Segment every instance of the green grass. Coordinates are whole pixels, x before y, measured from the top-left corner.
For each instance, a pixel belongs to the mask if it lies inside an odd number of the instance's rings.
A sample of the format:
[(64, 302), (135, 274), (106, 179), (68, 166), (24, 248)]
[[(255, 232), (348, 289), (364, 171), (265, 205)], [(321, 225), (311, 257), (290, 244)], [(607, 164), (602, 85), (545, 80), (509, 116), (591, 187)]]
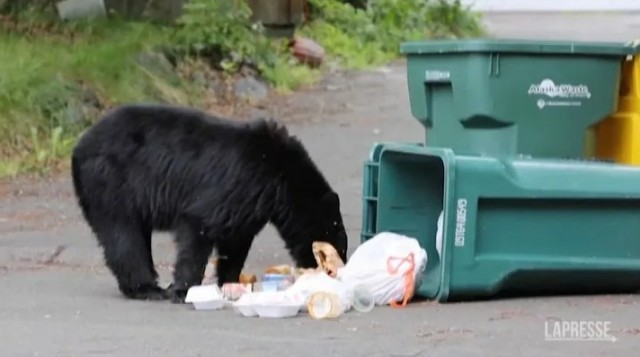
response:
[(135, 62), (136, 55), (164, 42), (167, 35), (166, 29), (150, 25), (129, 23), (107, 22), (63, 27), (50, 32), (27, 36), (22, 33), (0, 32), (0, 127), (0, 177), (52, 164), (55, 159), (67, 157), (76, 137), (86, 125), (85, 119), (97, 114), (78, 112), (78, 102), (86, 101), (86, 95), (95, 96), (101, 104), (130, 101), (140, 101), (160, 99), (179, 101), (187, 97), (169, 81), (143, 69)]
[(18, 35), (6, 34), (0, 35), (0, 46), (4, 49), (0, 53), (0, 109), (6, 110), (8, 108), (29, 110), (38, 105), (37, 100), (39, 95), (51, 95), (60, 90), (63, 81), (80, 79), (98, 86), (96, 89), (116, 100), (131, 100), (144, 99), (147, 92), (148, 81), (132, 59), (134, 55), (162, 42), (165, 32), (155, 27), (136, 24), (112, 24), (96, 25), (79, 30), (72, 39), (66, 36), (52, 36), (28, 38)]

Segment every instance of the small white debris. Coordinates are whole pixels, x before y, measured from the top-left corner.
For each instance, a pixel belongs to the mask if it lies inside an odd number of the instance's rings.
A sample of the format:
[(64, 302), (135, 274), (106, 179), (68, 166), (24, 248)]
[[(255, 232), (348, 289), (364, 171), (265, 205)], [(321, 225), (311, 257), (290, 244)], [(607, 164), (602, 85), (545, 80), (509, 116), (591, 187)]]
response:
[(387, 74), (392, 72), (391, 68), (387, 67), (378, 67), (380, 68), (376, 68), (375, 71), (380, 73)]

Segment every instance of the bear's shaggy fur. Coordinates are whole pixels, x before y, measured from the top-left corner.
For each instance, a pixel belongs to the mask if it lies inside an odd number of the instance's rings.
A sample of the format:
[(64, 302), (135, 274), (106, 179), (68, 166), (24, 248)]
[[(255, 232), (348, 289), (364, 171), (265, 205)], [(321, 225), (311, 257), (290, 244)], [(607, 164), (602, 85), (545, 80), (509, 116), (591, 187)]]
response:
[[(235, 122), (211, 116), (194, 109), (154, 104), (123, 105), (111, 111), (84, 134), (74, 149), (72, 157), (72, 176), (75, 193), (84, 218), (90, 226), (103, 250), (105, 261), (117, 280), (120, 291), (128, 298), (157, 300), (168, 299), (178, 303), (183, 302), (188, 288), (201, 282), (206, 264), (215, 246), (218, 256), (218, 285), (238, 280), (254, 238), (270, 221), (278, 231), (295, 263), (300, 267), (316, 268), (311, 246), (314, 240), (332, 243), (346, 262), (347, 238), (341, 215), (339, 199), (311, 159), (299, 140), (289, 135), (285, 127), (272, 120), (257, 120), (249, 122)], [(151, 252), (152, 231), (174, 231), (177, 253), (173, 284), (166, 289), (159, 288)]]

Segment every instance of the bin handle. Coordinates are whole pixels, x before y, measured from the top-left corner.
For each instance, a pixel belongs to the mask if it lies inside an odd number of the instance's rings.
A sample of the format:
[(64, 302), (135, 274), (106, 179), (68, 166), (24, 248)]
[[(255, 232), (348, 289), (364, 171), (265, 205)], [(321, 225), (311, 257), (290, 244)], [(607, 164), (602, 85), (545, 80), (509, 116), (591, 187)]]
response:
[(500, 74), (500, 54), (498, 53), (492, 53), (489, 58), (489, 76), (493, 76), (498, 77)]
[(451, 80), (449, 72), (446, 72), (446, 75), (439, 78), (425, 78), (424, 89), (426, 107), (425, 115), (426, 113), (425, 120), (429, 126), (433, 125), (433, 112), (434, 92), (437, 87), (441, 87), (446, 85), (451, 86)]
[(409, 68), (408, 79), (407, 77), (409, 90), (414, 95), (409, 95), (414, 99), (410, 101), (411, 111), (416, 119), (428, 127), (432, 119), (432, 108), (434, 87), (438, 86), (451, 85), (451, 73), (449, 69), (438, 69), (430, 68), (423, 71), (421, 68), (421, 74), (413, 73)]

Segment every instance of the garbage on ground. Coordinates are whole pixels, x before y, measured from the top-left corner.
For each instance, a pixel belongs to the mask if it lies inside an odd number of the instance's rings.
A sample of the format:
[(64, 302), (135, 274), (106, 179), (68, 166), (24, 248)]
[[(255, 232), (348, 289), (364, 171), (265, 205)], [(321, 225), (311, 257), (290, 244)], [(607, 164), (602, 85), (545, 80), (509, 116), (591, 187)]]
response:
[(318, 269), (300, 269), (285, 265), (278, 265), (267, 268), (259, 281), (254, 275), (242, 274), (241, 283), (226, 284), (220, 289), (214, 284), (195, 286), (190, 289), (185, 300), (193, 304), (196, 309), (219, 309), (228, 304), (239, 314), (245, 317), (280, 318), (293, 317), (302, 312), (314, 319), (336, 319), (352, 309), (361, 313), (368, 313), (377, 305), (390, 305), (394, 307), (402, 307), (407, 304), (421, 284), (421, 278), (427, 262), (427, 254), (416, 239), (399, 234), (387, 232), (382, 232), (360, 245), (355, 251), (346, 264), (341, 260), (333, 246), (324, 242), (314, 242), (312, 249), (318, 265)]
[(315, 271), (315, 269), (296, 268), (290, 265), (286, 265), (282, 264), (283, 265), (277, 265), (266, 268), (264, 272), (266, 274), (271, 274), (288, 275), (299, 276), (307, 272)]
[(262, 276), (262, 280), (253, 284), (254, 291), (281, 291), (285, 290), (295, 283), (295, 278), (293, 275), (277, 274), (266, 274)]
[(312, 245), (312, 250), (317, 264), (319, 268), (330, 276), (335, 278), (337, 274), (337, 270), (345, 266), (334, 247), (327, 243), (323, 242), (314, 242)]
[(222, 294), (225, 299), (232, 301), (238, 300), (242, 296), (247, 293), (252, 292), (253, 289), (252, 284), (234, 283), (227, 283), (222, 286)]
[(215, 310), (223, 308), (227, 302), (224, 298), (222, 292), (218, 286), (213, 284), (211, 285), (203, 285), (191, 287), (188, 291), (184, 301), (192, 304), (196, 310)]
[(361, 244), (352, 255), (345, 266), (338, 270), (337, 279), (353, 286), (358, 285), (365, 287), (370, 291), (376, 305), (382, 305), (389, 304), (393, 307), (405, 306), (421, 283), (421, 277), (427, 262), (427, 253), (419, 244), (417, 240), (396, 233), (382, 232)]
[(289, 295), (276, 292), (266, 291), (264, 292), (255, 292), (243, 295), (240, 299), (232, 304), (235, 311), (246, 317), (283, 318), (296, 316), (300, 309), (300, 301)]
[(316, 292), (311, 295), (307, 304), (307, 308), (310, 316), (315, 319), (334, 318), (339, 317), (343, 311), (339, 296), (332, 293), (320, 292)]
[[(206, 285), (213, 284), (215, 281), (214, 276), (217, 265), (217, 258), (215, 258), (210, 260), (205, 269), (205, 275), (201, 284)], [(243, 284), (253, 284), (257, 282), (257, 278), (256, 275), (243, 273), (241, 272), (238, 283)]]
[(353, 288), (353, 306), (354, 310), (364, 313), (371, 311), (375, 307), (375, 302), (372, 294), (367, 287), (362, 285), (358, 285)]
[(308, 304), (312, 295), (316, 293), (327, 293), (336, 295), (340, 303), (340, 314), (343, 314), (351, 308), (353, 297), (353, 291), (348, 284), (338, 279), (332, 278), (323, 271), (316, 271), (318, 272), (308, 273), (300, 276), (292, 286), (284, 292), (287, 294), (296, 295), (301, 301), (301, 310), (308, 313)]

